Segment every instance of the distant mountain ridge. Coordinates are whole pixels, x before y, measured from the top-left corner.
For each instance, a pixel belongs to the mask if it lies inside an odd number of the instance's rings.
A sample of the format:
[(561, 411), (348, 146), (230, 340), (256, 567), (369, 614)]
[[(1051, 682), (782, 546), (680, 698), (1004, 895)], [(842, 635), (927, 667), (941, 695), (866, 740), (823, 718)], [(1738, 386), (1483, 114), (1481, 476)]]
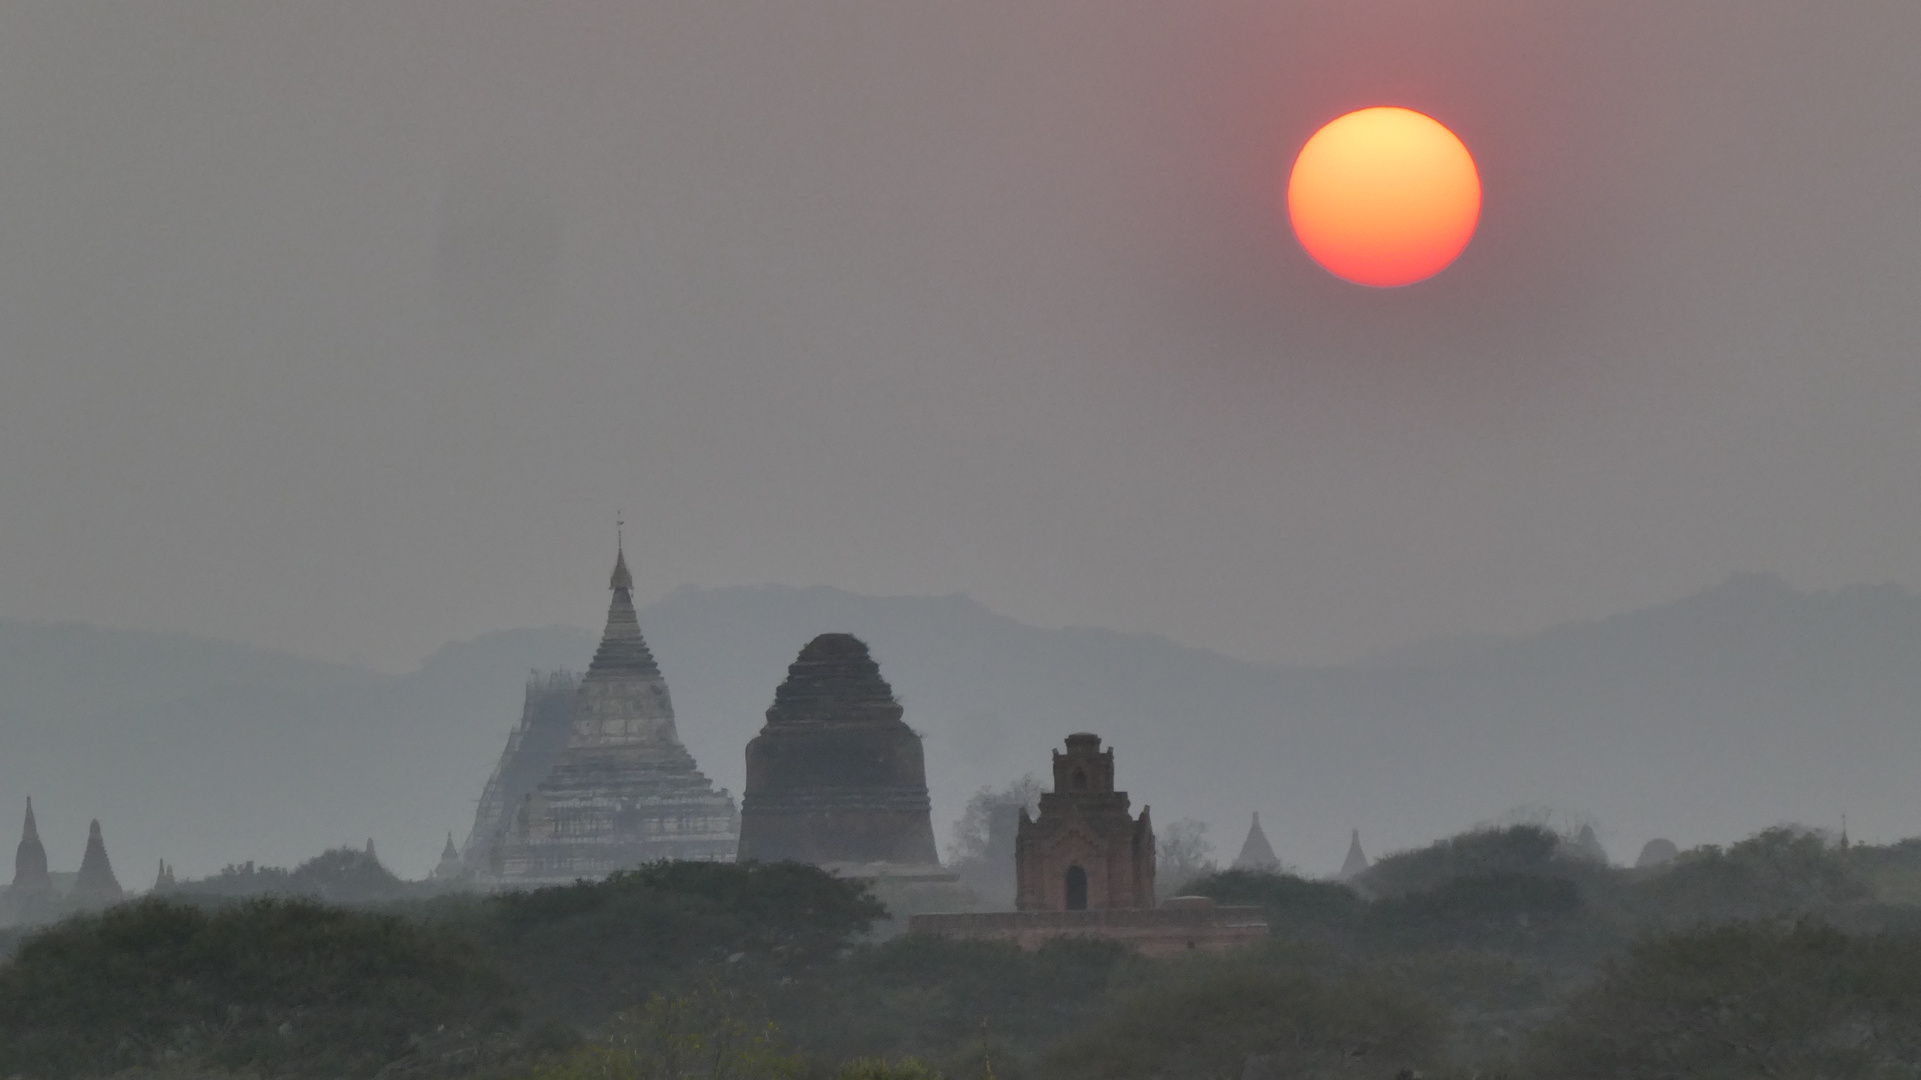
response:
[[(1910, 796), (1921, 755), (1921, 599), (1894, 586), (1802, 593), (1771, 577), (1744, 574), (1684, 600), (1518, 638), (1448, 641), (1332, 667), (1294, 668), (1243, 661), (1150, 636), (1084, 628), (1042, 629), (994, 613), (964, 597), (864, 597), (829, 588), (682, 588), (642, 610), (640, 619), (671, 686), (683, 737), (707, 773), (738, 794), (744, 749), (795, 651), (817, 633), (839, 629), (865, 638), (925, 740), (940, 839), (971, 790), (1047, 769), (1048, 753), (1071, 730), (1095, 730), (1116, 748), (1121, 784), (1161, 822), (1200, 817), (1227, 859), (1257, 809), (1280, 859), (1314, 873), (1334, 870), (1355, 826), (1372, 854), (1414, 845), (1529, 803), (1593, 814), (1617, 860), (1655, 834), (1686, 844), (1735, 838), (1784, 819), (1834, 826), (1845, 813), (1857, 837), (1921, 835), (1921, 801)], [(402, 677), (170, 635), (0, 621), (0, 819), (32, 793), (55, 869), (77, 866), (88, 817), (99, 816), (123, 883), (143, 888), (158, 857), (195, 876), (244, 859), (289, 865), (331, 846), (374, 838), (394, 869), (415, 877), (431, 866), (447, 831), (464, 834), (482, 785), (517, 715), (528, 670), (585, 666), (596, 636), (572, 627), (504, 631), (449, 645)]]

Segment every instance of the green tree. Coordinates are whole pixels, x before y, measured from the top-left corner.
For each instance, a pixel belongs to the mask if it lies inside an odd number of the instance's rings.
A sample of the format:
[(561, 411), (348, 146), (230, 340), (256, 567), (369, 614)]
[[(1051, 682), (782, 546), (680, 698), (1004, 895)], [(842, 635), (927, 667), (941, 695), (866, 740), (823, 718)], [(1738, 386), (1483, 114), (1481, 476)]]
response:
[(879, 1058), (864, 1058), (845, 1064), (835, 1075), (835, 1080), (943, 1080), (941, 1073), (917, 1059), (907, 1058), (892, 1062)]
[(365, 1076), (408, 1054), (414, 1038), (445, 1030), (479, 1039), (511, 1023), (513, 997), (496, 970), (463, 938), (394, 916), (326, 907), (309, 901), (260, 899), (214, 908), (151, 899), (68, 920), (29, 938), (0, 972), (0, 1073), (50, 1077), (94, 1075), (165, 1063), (294, 1075)]
[(797, 864), (662, 862), (615, 874), (601, 881), (497, 895), (479, 903), (448, 901), (449, 918), (469, 920), (511, 973), (529, 988), (537, 1008), (590, 1023), (703, 977), (726, 971), (733, 978), (788, 978), (831, 962), (886, 912), (862, 883), (839, 878), (815, 867)]
[(1308, 880), (1295, 875), (1231, 869), (1202, 877), (1188, 886), (1196, 894), (1208, 896), (1223, 904), (1258, 906), (1263, 908), (1274, 935), (1325, 941), (1343, 939), (1354, 932), (1366, 912), (1366, 904), (1354, 890), (1340, 883)]
[(1848, 854), (1819, 834), (1808, 830), (1785, 826), (1768, 829), (1725, 850), (1711, 845), (1685, 853), (1663, 871), (1633, 885), (1629, 901), (1640, 918), (1673, 927), (1705, 920), (1748, 919), (1822, 913), (1868, 898), (1871, 890), (1852, 868)]
[(1563, 849), (1561, 838), (1547, 828), (1531, 823), (1498, 828), (1482, 828), (1450, 837), (1422, 849), (1394, 854), (1379, 860), (1362, 875), (1358, 882), (1363, 891), (1378, 898), (1432, 890), (1458, 878), (1523, 875), (1567, 876), (1580, 869)]
[(736, 1000), (717, 990), (698, 994), (654, 995), (643, 1007), (617, 1014), (603, 1039), (533, 1068), (533, 1080), (785, 1080), (800, 1072), (800, 1059), (781, 1045), (771, 1024), (746, 1019)]
[(1218, 866), (1213, 859), (1215, 849), (1206, 836), (1208, 826), (1203, 822), (1192, 819), (1181, 819), (1164, 826), (1160, 831), (1157, 854), (1156, 879), (1157, 892), (1163, 898), (1181, 893), (1193, 882), (1217, 871)]
[(1249, 964), (1229, 964), (1180, 973), (1129, 996), (1090, 1025), (1054, 1046), (1044, 1057), (1044, 1073), (1065, 1080), (1197, 1080), (1257, 1074), (1275, 1078), (1338, 1076), (1390, 1077), (1399, 1069), (1425, 1068), (1438, 1058), (1445, 1025), (1442, 1017), (1424, 1001), (1389, 984), (1357, 978), (1326, 979), (1301, 971), (1265, 969)]
[(1841, 1080), (1888, 1080), (1921, 1077), (1921, 937), (1884, 935), (1854, 938), (1824, 925), (1804, 921), (1721, 924), (1648, 940), (1613, 965), (1534, 1038), (1528, 1057), (1535, 1074), (1577, 1080), (1650, 1080), (1685, 1077), (1701, 1080), (1740, 1080), (1771, 1076)]

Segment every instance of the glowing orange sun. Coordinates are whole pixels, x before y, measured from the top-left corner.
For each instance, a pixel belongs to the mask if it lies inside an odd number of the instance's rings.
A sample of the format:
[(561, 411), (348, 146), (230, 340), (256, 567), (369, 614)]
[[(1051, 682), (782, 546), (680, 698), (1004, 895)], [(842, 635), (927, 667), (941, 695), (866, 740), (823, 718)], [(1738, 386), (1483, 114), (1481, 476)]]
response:
[(1310, 255), (1333, 275), (1364, 285), (1386, 287), (1412, 284), (1438, 274), (1458, 257), (1472, 239), (1480, 216), (1482, 193), (1476, 163), (1460, 139), (1446, 127), (1424, 114), (1401, 108), (1379, 107), (1352, 112), (1325, 125), (1306, 143), (1295, 161), (1287, 186), (1287, 209), (1297, 236)]

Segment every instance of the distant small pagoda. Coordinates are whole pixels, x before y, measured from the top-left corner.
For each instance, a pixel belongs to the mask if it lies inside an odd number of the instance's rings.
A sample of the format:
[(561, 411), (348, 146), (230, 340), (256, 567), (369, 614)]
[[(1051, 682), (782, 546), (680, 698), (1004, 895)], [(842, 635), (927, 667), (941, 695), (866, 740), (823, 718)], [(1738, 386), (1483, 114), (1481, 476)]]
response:
[(124, 898), (124, 892), (115, 875), (105, 848), (100, 822), (96, 819), (90, 822), (89, 835), (81, 866), (70, 894), (70, 900), (86, 906), (107, 906), (118, 902)]
[(1257, 811), (1253, 816), (1249, 831), (1239, 854), (1232, 864), (1232, 869), (1268, 873), (1278, 873), (1283, 867), (1262, 829)]
[(98, 909), (120, 902), (126, 895), (113, 871), (98, 819), (90, 822), (88, 838), (78, 873), (51, 874), (46, 850), (41, 840), (31, 798), (27, 800), (20, 841), (16, 848), (14, 880), (0, 893), (0, 925), (24, 926), (48, 922), (70, 913)]
[(16, 849), (15, 874), (5, 896), (5, 911), (8, 922), (14, 925), (32, 924), (52, 918), (56, 911), (56, 892), (49, 870), (48, 857), (38, 831), (31, 797), (27, 801), (21, 839)]
[(1362, 848), (1359, 840), (1358, 829), (1354, 829), (1351, 834), (1350, 847), (1337, 878), (1343, 881), (1353, 881), (1368, 870), (1370, 863)]

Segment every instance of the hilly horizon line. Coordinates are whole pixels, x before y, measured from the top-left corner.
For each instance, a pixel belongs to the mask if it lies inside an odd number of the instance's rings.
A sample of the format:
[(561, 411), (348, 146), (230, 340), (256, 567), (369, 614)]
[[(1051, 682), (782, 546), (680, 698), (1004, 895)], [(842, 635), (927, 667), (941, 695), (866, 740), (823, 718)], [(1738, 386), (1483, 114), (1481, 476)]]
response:
[[(671, 688), (683, 742), (718, 787), (741, 790), (742, 749), (760, 728), (775, 688), (803, 644), (822, 631), (851, 631), (866, 640), (924, 742), (936, 833), (943, 839), (972, 792), (1040, 773), (1066, 733), (1091, 730), (1117, 749), (1127, 789), (1161, 821), (1202, 820), (1221, 857), (1232, 857), (1254, 810), (1285, 863), (1332, 872), (1357, 826), (1370, 855), (1427, 843), (1527, 806), (1550, 806), (1597, 821), (1611, 853), (1628, 860), (1645, 839), (1724, 843), (1787, 820), (1832, 826), (1845, 813), (1863, 841), (1921, 835), (1921, 814), (1907, 794), (1921, 762), (1921, 599), (1896, 585), (1802, 593), (1772, 574), (1742, 574), (1682, 599), (1518, 636), (1439, 640), (1341, 665), (1306, 667), (1244, 660), (1149, 633), (1025, 624), (964, 596), (869, 597), (828, 586), (681, 586), (644, 608), (641, 620)], [(477, 796), (518, 718), (528, 672), (585, 666), (600, 632), (583, 626), (503, 629), (442, 646), (410, 673), (386, 673), (192, 636), (0, 619), (0, 808), (33, 794), (48, 835), (81, 835), (87, 818), (102, 818), (113, 854), (136, 868), (162, 858), (195, 876), (247, 858), (278, 866), (373, 835), (398, 869), (423, 872), (435, 863), (448, 830), (465, 835)]]
[[(1053, 625), (1029, 622), (996, 610), (960, 590), (944, 593), (870, 593), (827, 584), (797, 586), (776, 582), (736, 585), (680, 584), (637, 608), (644, 619), (647, 612), (684, 597), (703, 594), (829, 594), (863, 601), (960, 602), (1004, 622), (1040, 632), (1097, 634), (1154, 643), (1238, 664), (1291, 673), (1327, 672), (1361, 668), (1405, 669), (1451, 664), (1534, 639), (1607, 626), (1743, 588), (1809, 599), (1836, 599), (1885, 593), (1913, 601), (1921, 595), (1895, 582), (1849, 584), (1831, 589), (1801, 589), (1771, 571), (1736, 571), (1711, 586), (1670, 599), (1593, 617), (1567, 619), (1523, 632), (1467, 632), (1435, 635), (1373, 650), (1345, 660), (1317, 663), (1257, 659), (1181, 641), (1156, 631), (1124, 630), (1084, 623)], [(258, 657), (294, 661), (383, 681), (399, 681), (425, 673), (452, 650), (519, 634), (559, 632), (600, 633), (600, 625), (562, 623), (510, 626), (446, 640), (411, 668), (399, 670), (317, 656), (293, 650), (263, 647), (227, 638), (184, 631), (105, 625), (82, 620), (0, 617), (0, 624), (39, 630), (76, 630), (130, 639), (157, 638), (180, 644), (242, 650)]]

